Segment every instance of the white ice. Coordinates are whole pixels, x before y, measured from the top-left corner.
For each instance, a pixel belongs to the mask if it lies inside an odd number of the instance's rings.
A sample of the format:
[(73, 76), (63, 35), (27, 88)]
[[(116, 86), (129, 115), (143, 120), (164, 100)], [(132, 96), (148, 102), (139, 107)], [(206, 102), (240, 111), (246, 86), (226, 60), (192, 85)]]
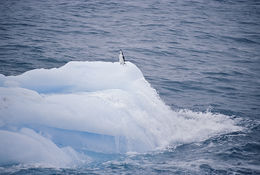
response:
[(227, 116), (219, 114), (193, 112), (188, 110), (178, 111), (172, 111), (160, 98), (156, 92), (145, 79), (141, 71), (132, 63), (127, 61), (125, 65), (108, 62), (70, 62), (60, 68), (32, 70), (18, 76), (5, 76), (0, 74), (0, 164), (17, 163), (27, 163), (40, 162), (52, 164), (59, 166), (75, 163), (80, 159), (78, 153), (88, 151), (107, 153), (144, 152), (180, 143), (197, 142), (219, 134), (240, 130), (241, 128), (236, 125), (236, 121)]

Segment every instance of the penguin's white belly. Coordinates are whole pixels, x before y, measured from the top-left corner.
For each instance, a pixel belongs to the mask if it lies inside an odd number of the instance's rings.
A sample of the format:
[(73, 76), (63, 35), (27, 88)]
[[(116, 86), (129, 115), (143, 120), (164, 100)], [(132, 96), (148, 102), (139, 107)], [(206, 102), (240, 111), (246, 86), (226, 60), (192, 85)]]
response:
[(123, 57), (120, 53), (119, 58), (120, 65), (121, 64), (125, 64), (125, 62)]

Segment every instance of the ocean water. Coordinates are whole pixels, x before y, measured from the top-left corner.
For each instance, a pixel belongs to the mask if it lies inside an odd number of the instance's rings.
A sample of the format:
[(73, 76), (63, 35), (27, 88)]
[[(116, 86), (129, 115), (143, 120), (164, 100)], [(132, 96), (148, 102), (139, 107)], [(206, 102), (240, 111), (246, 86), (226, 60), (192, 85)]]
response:
[[(36, 155), (23, 160), (29, 153), (16, 146), (12, 153), (5, 154), (0, 150), (0, 155), (9, 155), (9, 157), (0, 157), (0, 174), (260, 174), (260, 32), (260, 2), (252, 0), (216, 0), (208, 1), (198, 0), (154, 1), (87, 1), (82, 0), (64, 1), (2, 0), (0, 4), (0, 75), (0, 85), (7, 89), (1, 90), (0, 115), (0, 146), (2, 150), (7, 142), (19, 145), (15, 138), (30, 137), (37, 137), (36, 146), (43, 143), (48, 146), (47, 153), (43, 152), (43, 158), (48, 164), (39, 164), (36, 157), (38, 149), (33, 147)], [(118, 130), (126, 138), (131, 138), (133, 148), (117, 152), (99, 152), (100, 148), (85, 151), (77, 141), (76, 137), (89, 135), (88, 127), (92, 127), (91, 132), (97, 131), (109, 140), (111, 135), (118, 135), (114, 125), (119, 117), (124, 115), (113, 113), (116, 121), (99, 126), (90, 124), (87, 128), (81, 127), (80, 122), (91, 122), (92, 118), (82, 120), (78, 118), (78, 123), (65, 124), (61, 113), (46, 113), (54, 115), (52, 119), (39, 118), (47, 127), (43, 128), (31, 117), (42, 113), (39, 107), (33, 105), (38, 96), (28, 90), (34, 90), (46, 100), (60, 104), (64, 101), (59, 95), (63, 93), (73, 92), (79, 107), (84, 102), (91, 104), (100, 104), (93, 98), (103, 96), (107, 105), (111, 100), (107, 97), (124, 97), (122, 104), (131, 104), (131, 109), (124, 107), (129, 124)], [(74, 64), (70, 61), (83, 61), (78, 67), (87, 61), (97, 63), (98, 71), (87, 64), (77, 71), (67, 65), (65, 77), (54, 72), (49, 72), (55, 83), (51, 84), (51, 93), (47, 92), (49, 80), (42, 68), (48, 69), (61, 67), (67, 63)], [(129, 73), (116, 83), (117, 75), (110, 75), (112, 69), (119, 69), (105, 64), (118, 61), (119, 49), (122, 49), (128, 63)], [(66, 160), (67, 156), (82, 157), (83, 163), (63, 167), (63, 162), (45, 155), (59, 153), (58, 159)], [(124, 87), (121, 82), (133, 87), (132, 81), (143, 76), (150, 83), (151, 87), (144, 82), (137, 84), (145, 95), (138, 96), (132, 88)], [(14, 79), (29, 91), (11, 91), (3, 81)], [(97, 73), (98, 81), (91, 87), (85, 87), (83, 83), (88, 84), (81, 75), (90, 75), (94, 78)], [(54, 137), (55, 133), (65, 135), (69, 130), (51, 130), (50, 126), (56, 129), (69, 129), (71, 136), (62, 141)], [(35, 68), (38, 74), (27, 73), (27, 78), (34, 77), (29, 83), (18, 76)], [(155, 105), (149, 103), (156, 95), (152, 89), (156, 90), (160, 98)], [(100, 110), (102, 124), (110, 109)], [(87, 91), (84, 97), (93, 97), (92, 101), (75, 96), (83, 91)], [(14, 117), (15, 123), (5, 118), (22, 113), (24, 118)], [(133, 109), (142, 114), (132, 122)], [(8, 104), (12, 110), (8, 110), (5, 95), (16, 102)], [(75, 84), (64, 84), (58, 81), (60, 77)], [(108, 91), (117, 84), (121, 92)], [(21, 139), (22, 148), (28, 147), (28, 141)], [(46, 110), (51, 109), (46, 103), (42, 102), (41, 107)], [(74, 111), (73, 103), (63, 104)], [(46, 136), (44, 132), (53, 134), (53, 141)], [(84, 112), (85, 108), (78, 107), (76, 111)], [(158, 128), (161, 132), (157, 135), (152, 133)], [(172, 109), (169, 113), (163, 103)], [(65, 143), (71, 146), (64, 151)], [(17, 108), (24, 104), (23, 111)], [(130, 101), (125, 93), (131, 94)], [(114, 80), (106, 83), (106, 78)], [(30, 125), (23, 128), (27, 121)], [(35, 110), (30, 111), (30, 104)], [(87, 80), (94, 80), (89, 76)], [(88, 94), (89, 90), (95, 94)], [(74, 76), (70, 79), (70, 73)], [(74, 78), (80, 80), (74, 82)], [(148, 118), (142, 113), (148, 114)], [(148, 137), (148, 141), (142, 140)], [(17, 155), (21, 155), (18, 161)]]

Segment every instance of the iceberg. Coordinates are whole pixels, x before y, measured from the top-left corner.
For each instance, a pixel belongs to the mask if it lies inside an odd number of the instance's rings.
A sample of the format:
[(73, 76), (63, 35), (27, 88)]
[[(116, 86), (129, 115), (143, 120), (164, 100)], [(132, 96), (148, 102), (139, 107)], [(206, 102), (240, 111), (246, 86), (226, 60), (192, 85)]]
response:
[(145, 79), (139, 68), (131, 62), (121, 65), (117, 62), (104, 62), (72, 61), (59, 68), (45, 69), (37, 69), (29, 71), (17, 76), (5, 76), (0, 74), (0, 165), (12, 163), (45, 163), (57, 166), (68, 165), (82, 161), (82, 155), (91, 152), (108, 154), (134, 152), (146, 152), (164, 148), (170, 145), (200, 141), (216, 135), (236, 131), (242, 129), (237, 125), (237, 121), (225, 115), (208, 112), (193, 112), (189, 110), (174, 111), (162, 101), (157, 93)]

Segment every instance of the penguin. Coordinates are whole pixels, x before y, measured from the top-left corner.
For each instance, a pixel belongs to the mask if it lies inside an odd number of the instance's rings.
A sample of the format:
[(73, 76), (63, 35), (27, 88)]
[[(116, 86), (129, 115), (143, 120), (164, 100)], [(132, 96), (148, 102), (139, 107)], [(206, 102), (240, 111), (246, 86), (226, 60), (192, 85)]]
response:
[(126, 64), (125, 63), (125, 58), (121, 49), (120, 48), (119, 59), (119, 63), (122, 65)]

